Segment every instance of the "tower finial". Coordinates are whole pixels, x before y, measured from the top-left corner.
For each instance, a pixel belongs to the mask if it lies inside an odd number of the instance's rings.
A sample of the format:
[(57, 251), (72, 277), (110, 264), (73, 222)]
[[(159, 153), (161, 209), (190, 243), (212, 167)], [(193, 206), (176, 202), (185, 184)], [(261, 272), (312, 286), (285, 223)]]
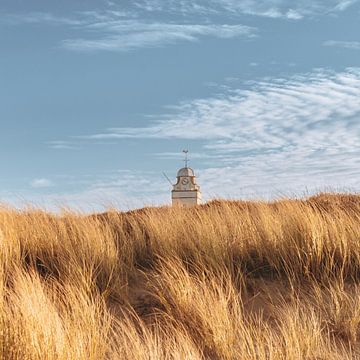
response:
[(188, 166), (188, 160), (189, 162), (188, 157), (188, 151), (189, 150), (185, 149), (182, 151), (185, 155), (185, 159), (184, 160), (186, 169)]

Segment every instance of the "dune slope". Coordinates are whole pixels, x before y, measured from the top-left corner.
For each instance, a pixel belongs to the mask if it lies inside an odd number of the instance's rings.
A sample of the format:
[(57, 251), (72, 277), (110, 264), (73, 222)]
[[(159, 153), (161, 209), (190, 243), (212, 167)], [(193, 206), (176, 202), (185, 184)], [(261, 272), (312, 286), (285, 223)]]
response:
[(0, 211), (0, 317), (1, 321), (0, 356), (4, 359), (278, 359), (358, 359), (360, 353), (360, 196), (343, 194), (321, 194), (304, 200), (285, 199), (274, 202), (216, 201), (194, 208), (146, 208), (125, 213), (113, 211), (90, 215), (68, 212), (56, 215), (39, 210), (21, 211), (3, 207)]

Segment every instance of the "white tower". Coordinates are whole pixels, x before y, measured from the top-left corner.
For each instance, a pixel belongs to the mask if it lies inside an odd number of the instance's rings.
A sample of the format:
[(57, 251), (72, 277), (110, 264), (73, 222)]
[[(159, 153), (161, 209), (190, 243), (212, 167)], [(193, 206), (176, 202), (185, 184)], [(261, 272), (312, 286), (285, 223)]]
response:
[(201, 196), (200, 187), (196, 183), (196, 178), (194, 172), (188, 165), (188, 160), (187, 156), (188, 150), (182, 150), (185, 154), (185, 166), (178, 171), (177, 176), (177, 183), (173, 185), (172, 196), (172, 204), (175, 205), (192, 206), (197, 205), (201, 203)]

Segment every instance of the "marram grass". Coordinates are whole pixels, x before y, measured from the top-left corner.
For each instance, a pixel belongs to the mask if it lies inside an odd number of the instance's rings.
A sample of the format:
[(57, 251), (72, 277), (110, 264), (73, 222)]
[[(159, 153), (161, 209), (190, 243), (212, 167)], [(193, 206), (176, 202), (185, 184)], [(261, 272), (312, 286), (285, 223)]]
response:
[(40, 210), (21, 211), (8, 208), (0, 209), (0, 359), (95, 359), (272, 359), (360, 359), (360, 195), (321, 194), (308, 199), (298, 200), (286, 199), (274, 202), (214, 201), (202, 206), (188, 209), (179, 207), (147, 208), (125, 213), (113, 211), (90, 215), (67, 212), (60, 215), (49, 214)]

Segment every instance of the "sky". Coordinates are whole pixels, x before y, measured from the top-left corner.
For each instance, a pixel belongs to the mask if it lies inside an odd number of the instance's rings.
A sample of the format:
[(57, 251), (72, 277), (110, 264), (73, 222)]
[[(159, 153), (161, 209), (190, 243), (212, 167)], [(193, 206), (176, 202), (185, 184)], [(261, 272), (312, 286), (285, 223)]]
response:
[(195, 171), (205, 202), (214, 198), (247, 199), (273, 199), (285, 196), (302, 196), (321, 191), (360, 191), (360, 0), (134, 0), (130, 1), (90, 0), (0, 0), (0, 202), (20, 207), (31, 204), (52, 209), (65, 206), (87, 211), (99, 210), (113, 206), (123, 209), (171, 203), (171, 187), (162, 172), (175, 182), (177, 170), (184, 165), (182, 150), (189, 149), (190, 165)]

